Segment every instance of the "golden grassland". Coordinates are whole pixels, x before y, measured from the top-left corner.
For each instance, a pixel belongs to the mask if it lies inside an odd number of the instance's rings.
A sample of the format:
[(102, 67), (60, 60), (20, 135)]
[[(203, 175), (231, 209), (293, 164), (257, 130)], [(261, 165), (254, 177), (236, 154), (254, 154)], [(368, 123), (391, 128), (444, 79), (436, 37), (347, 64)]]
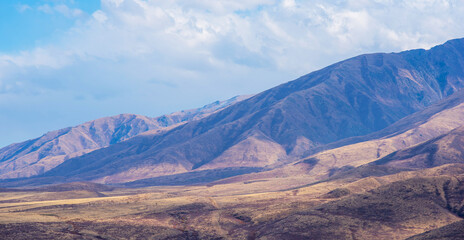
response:
[[(274, 178), (205, 186), (155, 187), (132, 189), (117, 188), (113, 190), (97, 192), (92, 189), (56, 192), (0, 192), (0, 235), (2, 239), (188, 239), (370, 239), (403, 239), (461, 221), (462, 196), (463, 188), (459, 183), (464, 179), (464, 167), (460, 165), (447, 165), (439, 167), (420, 171), (406, 172), (377, 177), (335, 179), (303, 187), (295, 187), (294, 182), (305, 185), (303, 176), (280, 178)], [(450, 169), (454, 169), (449, 176), (445, 175)]]

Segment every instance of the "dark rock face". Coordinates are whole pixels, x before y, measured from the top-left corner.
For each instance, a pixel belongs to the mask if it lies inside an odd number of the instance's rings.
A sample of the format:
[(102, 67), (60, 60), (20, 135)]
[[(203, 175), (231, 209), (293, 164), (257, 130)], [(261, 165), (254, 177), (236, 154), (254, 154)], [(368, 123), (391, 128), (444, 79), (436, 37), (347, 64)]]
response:
[[(211, 169), (225, 167), (260, 167), (272, 164), (277, 164), (303, 156), (315, 148), (349, 137), (364, 135), (384, 128), (404, 117), (426, 107), (464, 87), (464, 39), (456, 39), (428, 50), (415, 50), (399, 53), (362, 55), (335, 64), (264, 92), (202, 119), (178, 127), (164, 133), (134, 138), (128, 141), (68, 161), (47, 174), (49, 176), (73, 176), (80, 180), (89, 180), (122, 173), (129, 169), (153, 168), (151, 177), (166, 175), (170, 172), (182, 172), (198, 169)], [(175, 169), (166, 170), (166, 164)], [(273, 145), (272, 150), (263, 146)], [(122, 178), (116, 181), (124, 181), (126, 174)]]

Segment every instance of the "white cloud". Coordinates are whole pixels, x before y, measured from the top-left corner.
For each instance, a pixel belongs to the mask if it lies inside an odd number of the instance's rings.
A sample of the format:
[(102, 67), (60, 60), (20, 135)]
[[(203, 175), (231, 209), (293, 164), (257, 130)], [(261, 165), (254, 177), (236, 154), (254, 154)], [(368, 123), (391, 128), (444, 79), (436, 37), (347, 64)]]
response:
[(39, 11), (48, 14), (52, 14), (57, 13), (69, 18), (74, 18), (79, 17), (83, 15), (83, 11), (79, 9), (75, 8), (71, 8), (64, 4), (60, 4), (53, 6), (48, 5), (50, 4), (43, 4), (45, 5), (38, 6), (37, 9)]
[(44, 67), (59, 68), (64, 66), (69, 63), (70, 59), (64, 52), (60, 52), (52, 51), (55, 49), (46, 48), (48, 49), (40, 48), (36, 48), (31, 51), (23, 51), (16, 55), (4, 55), (0, 56), (0, 61), (14, 65), (16, 67), (22, 68), (23, 67), (33, 67), (37, 68)]
[(95, 11), (92, 15), (99, 23), (103, 23), (108, 19), (106, 15), (103, 11), (99, 10)]
[(284, 0), (282, 3), (283, 7), (288, 8), (292, 8), (296, 6), (295, 0)]
[(48, 14), (52, 14), (54, 12), (52, 7), (50, 5), (46, 4), (45, 4), (43, 5), (42, 5), (38, 7), (37, 6), (37, 10)]
[(78, 17), (82, 15), (83, 14), (82, 10), (75, 8), (74, 9), (70, 8), (67, 6), (63, 4), (61, 4), (56, 6), (55, 5), (54, 10), (59, 13), (67, 17)]
[[(19, 66), (48, 66), (56, 68), (78, 60), (99, 59), (112, 61), (142, 57), (152, 61), (154, 65), (166, 66), (196, 71), (191, 67), (200, 68), (198, 72), (220, 66), (225, 68), (237, 65), (254, 68), (258, 67), (290, 73), (302, 74), (328, 64), (343, 57), (371, 51), (398, 51), (413, 47), (429, 47), (450, 38), (462, 36), (464, 29), (461, 23), (464, 19), (460, 11), (464, 4), (460, 1), (433, 0), (421, 1), (417, 0), (409, 1), (390, 0), (360, 1), (347, 0), (334, 3), (320, 0), (304, 1), (285, 0), (280, 2), (267, 0), (241, 1), (209, 1), (203, 0), (183, 1), (102, 0), (102, 9), (97, 11), (84, 23), (73, 28), (57, 43), (21, 53), (15, 56), (2, 56)], [(50, 6), (44, 5), (38, 9), (48, 13), (57, 12), (70, 17), (82, 14), (80, 10), (70, 8), (65, 5)]]
[(29, 5), (25, 4), (18, 4), (16, 7), (18, 11), (22, 13), (28, 10), (31, 10), (32, 9)]
[[(63, 5), (42, 5), (38, 10), (52, 14), (61, 14), (70, 18), (80, 17), (80, 21), (57, 41), (42, 45), (35, 49), (24, 50), (17, 54), (0, 54), (0, 72), (1, 92), (20, 94), (24, 98), (33, 93), (35, 99), (46, 93), (47, 98), (69, 96), (66, 100), (55, 99), (59, 103), (53, 109), (66, 109), (66, 105), (76, 107), (89, 108), (77, 102), (92, 103), (91, 108), (103, 116), (120, 112), (132, 112), (154, 115), (200, 105), (209, 101), (229, 97), (236, 94), (257, 92), (351, 56), (368, 52), (388, 52), (420, 47), (427, 48), (453, 38), (464, 37), (464, 1), (456, 0), (340, 0), (336, 1), (314, 0), (310, 1), (294, 0), (227, 0), (221, 1), (199, 0), (174, 0), (170, 1), (148, 0), (102, 0), (102, 8), (88, 17), (79, 10)], [(99, 106), (98, 99), (105, 103)]]

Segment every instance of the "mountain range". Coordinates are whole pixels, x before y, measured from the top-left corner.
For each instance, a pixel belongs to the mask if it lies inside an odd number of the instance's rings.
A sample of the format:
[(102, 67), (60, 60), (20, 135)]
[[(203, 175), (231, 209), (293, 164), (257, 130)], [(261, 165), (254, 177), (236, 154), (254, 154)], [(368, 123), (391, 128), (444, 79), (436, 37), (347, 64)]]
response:
[[(224, 173), (224, 177), (229, 177), (231, 171), (237, 174), (275, 169), (325, 150), (352, 144), (356, 142), (383, 138), (395, 131), (413, 131), (413, 125), (424, 120), (424, 116), (410, 115), (422, 110), (437, 113), (446, 109), (439, 106), (432, 110), (427, 108), (456, 93), (455, 102), (461, 102), (459, 90), (464, 87), (464, 39), (455, 39), (425, 51), (421, 49), (389, 54), (382, 53), (361, 55), (332, 65), (248, 98), (235, 98), (223, 103), (216, 103), (199, 109), (181, 112), (154, 118), (126, 114), (96, 120), (74, 127), (51, 132), (39, 138), (22, 143), (14, 144), (0, 150), (1, 177), (5, 179), (21, 178), (35, 176), (60, 182), (77, 181), (91, 181), (103, 183), (120, 183), (180, 174), (200, 174), (213, 170)], [(383, 146), (373, 156), (362, 160), (370, 161), (394, 150), (406, 147), (436, 136), (428, 132), (419, 136), (399, 137), (395, 144), (376, 143)], [(346, 163), (352, 162), (351, 158), (343, 158)]]
[(122, 114), (115, 116), (102, 118), (84, 123), (80, 125), (49, 132), (38, 138), (15, 144), (10, 145), (4, 148), (0, 149), (0, 179), (4, 179), (28, 177), (34, 176), (46, 172), (71, 158), (76, 157), (107, 146), (121, 142), (147, 131), (152, 131), (156, 132), (207, 116), (217, 111), (251, 96), (237, 96), (225, 101), (217, 101), (197, 109), (186, 110), (169, 114), (154, 118), (132, 114)]
[[(333, 144), (342, 140), (373, 133), (383, 129), (411, 114), (424, 109), (462, 89), (464, 85), (464, 39), (456, 39), (428, 50), (414, 50), (398, 53), (361, 55), (332, 65), (253, 96), (209, 115), (163, 131), (145, 133), (119, 143), (117, 139), (125, 139), (123, 134), (115, 140), (108, 139), (97, 146), (102, 148), (80, 156), (73, 156), (55, 167), (36, 171), (44, 177), (53, 177), (70, 181), (94, 181), (104, 183), (118, 183), (182, 173), (202, 171), (214, 169), (247, 168), (272, 168), (284, 165), (328, 148)], [(155, 127), (144, 122), (143, 130), (151, 129)], [(107, 146), (112, 141), (116, 143)]]
[(464, 39), (454, 39), (428, 50), (420, 49), (394, 53), (365, 54), (340, 62), (252, 96), (240, 96), (194, 109), (153, 118), (131, 114), (124, 114), (99, 119), (76, 126), (46, 133), (42, 137), (0, 148), (0, 237), (7, 239), (55, 238), (72, 239), (150, 238), (171, 239), (463, 239), (464, 206)]

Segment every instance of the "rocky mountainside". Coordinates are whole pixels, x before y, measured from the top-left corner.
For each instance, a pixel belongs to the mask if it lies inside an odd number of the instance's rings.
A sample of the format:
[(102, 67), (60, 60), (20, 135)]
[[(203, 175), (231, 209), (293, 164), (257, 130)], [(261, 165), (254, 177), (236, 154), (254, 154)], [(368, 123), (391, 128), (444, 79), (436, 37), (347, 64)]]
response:
[[(386, 128), (374, 133), (364, 136), (343, 140), (332, 145), (344, 145), (344, 146), (323, 151), (305, 158), (300, 162), (314, 162), (311, 172), (311, 176), (318, 176), (323, 177), (328, 175), (337, 169), (356, 167), (369, 163), (386, 156), (396, 151), (404, 149), (440, 136), (464, 125), (464, 90), (455, 93), (449, 97), (423, 110), (410, 115), (400, 120)], [(353, 144), (346, 144), (350, 142), (356, 142)]]
[[(401, 148), (399, 150), (377, 159), (360, 160), (347, 163), (343, 160), (339, 163), (332, 165), (332, 176), (325, 181), (342, 178), (346, 178), (357, 179), (372, 176), (384, 176), (396, 173), (405, 172), (412, 174), (422, 170), (433, 169), (439, 169), (439, 175), (446, 174), (453, 175), (454, 171), (452, 167), (446, 167), (456, 165), (461, 167), (464, 163), (464, 123), (461, 116), (459, 126), (452, 130), (423, 142), (409, 147)], [(330, 165), (333, 161), (331, 162), (326, 159), (321, 159), (325, 165)], [(446, 118), (438, 116), (438, 119), (446, 123)], [(364, 149), (358, 149), (357, 155), (360, 156)], [(462, 115), (464, 109), (455, 108), (454, 111), (459, 110)], [(341, 148), (340, 152), (344, 151)], [(344, 153), (349, 155), (349, 152)]]
[[(294, 176), (303, 176), (307, 183), (327, 180), (334, 174), (345, 171), (368, 164), (399, 150), (405, 149), (448, 133), (457, 128), (464, 126), (464, 91), (462, 90), (432, 105), (425, 109), (410, 115), (398, 121), (386, 128), (368, 135), (346, 139), (327, 145), (330, 149), (322, 151), (297, 161), (272, 169), (262, 169), (261, 171), (228, 178), (213, 184), (219, 184), (235, 182), (254, 181), (260, 181), (267, 180), (271, 177), (286, 178)], [(140, 186), (161, 185), (165, 179), (172, 176), (162, 177), (141, 180), (125, 184), (128, 186)], [(363, 166), (361, 172), (371, 171), (375, 172), (378, 171), (372, 168), (365, 169)], [(197, 171), (197, 176), (201, 176), (203, 171)], [(177, 182), (171, 181), (171, 185)], [(401, 170), (393, 170), (397, 172)]]
[(87, 122), (78, 126), (65, 128), (47, 133), (38, 138), (20, 143), (10, 145), (4, 148), (0, 149), (0, 179), (28, 177), (44, 173), (71, 158), (117, 143), (124, 141), (141, 133), (151, 130), (157, 130), (172, 126), (178, 125), (190, 121), (199, 119), (226, 107), (249, 97), (250, 96), (237, 96), (225, 101), (218, 101), (200, 108), (182, 111), (154, 118), (147, 117), (133, 114), (122, 114), (115, 116), (103, 118)]
[(90, 180), (104, 182), (123, 182), (146, 178), (193, 171), (234, 167), (265, 167), (280, 165), (318, 151), (329, 144), (351, 137), (365, 135), (383, 129), (404, 117), (423, 109), (456, 92), (464, 87), (464, 39), (456, 39), (428, 50), (413, 50), (399, 53), (362, 55), (335, 64), (259, 94), (200, 120), (187, 123), (162, 133), (146, 134), (76, 158), (70, 159), (43, 176), (68, 176), (70, 180)]
[[(329, 177), (322, 181), (332, 181), (342, 179), (349, 181), (354, 181), (365, 178), (374, 177), (387, 176), (395, 174), (402, 174), (399, 179), (410, 176), (420, 177), (426, 175), (440, 176), (444, 175), (448, 175), (452, 176), (460, 174), (463, 165), (464, 167), (464, 122), (460, 126), (446, 133), (416, 145), (396, 151), (386, 156), (374, 161), (366, 161), (365, 164), (358, 164), (355, 168), (351, 165), (345, 165), (340, 168), (334, 168)], [(398, 181), (398, 178), (393, 179)]]

